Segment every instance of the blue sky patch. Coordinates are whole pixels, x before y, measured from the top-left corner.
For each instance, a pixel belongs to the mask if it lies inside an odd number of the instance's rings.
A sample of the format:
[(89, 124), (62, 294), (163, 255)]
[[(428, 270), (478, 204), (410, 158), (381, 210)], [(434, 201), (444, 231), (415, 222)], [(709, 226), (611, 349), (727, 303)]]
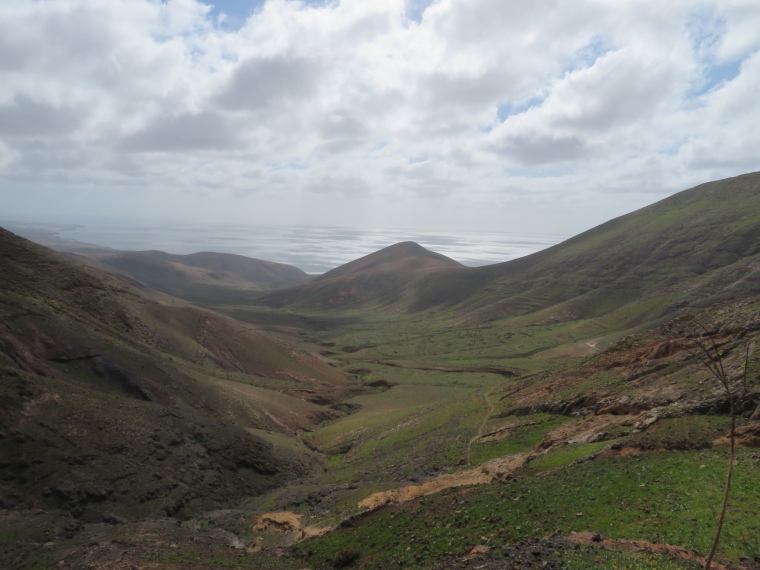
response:
[(606, 36), (598, 35), (591, 38), (587, 44), (573, 53), (568, 64), (564, 72), (571, 73), (575, 71), (592, 67), (597, 61), (601, 57), (616, 50), (610, 39)]
[(712, 58), (722, 42), (727, 31), (725, 20), (714, 15), (711, 11), (701, 10), (691, 14), (686, 23), (686, 28), (690, 41), (692, 49), (695, 53), (698, 59), (705, 59)]
[(497, 107), (497, 116), (499, 121), (503, 122), (509, 117), (523, 113), (533, 107), (538, 107), (543, 103), (547, 96), (544, 94), (532, 97), (525, 101), (516, 103), (512, 102), (507, 102), (502, 104)]
[(700, 67), (701, 74), (694, 82), (691, 89), (687, 94), (687, 98), (693, 98), (698, 97), (722, 85), (731, 81), (739, 75), (743, 58), (739, 58), (727, 61), (719, 59), (718, 53), (727, 31), (727, 25), (725, 19), (715, 15), (713, 11), (701, 10), (693, 13), (685, 24), (694, 56)]
[[(267, 0), (203, 0), (204, 3), (213, 7), (208, 16), (215, 22), (218, 22), (220, 16), (224, 13), (225, 17), (221, 23), (221, 27), (230, 30), (236, 30), (242, 27), (250, 15), (262, 8)], [(332, 3), (332, 0), (301, 0), (308, 5), (324, 6)]]
[(737, 59), (739, 60), (717, 63), (711, 66), (706, 70), (705, 77), (707, 82), (705, 90), (709, 90), (719, 84), (729, 82), (731, 81), (739, 75), (741, 69), (742, 59)]
[(709, 64), (704, 68), (701, 80), (689, 94), (692, 97), (698, 97), (718, 87), (735, 79), (739, 74), (741, 69), (742, 59), (738, 60)]
[(426, 9), (432, 4), (433, 0), (407, 0), (406, 15), (409, 19), (418, 23), (422, 22), (423, 15)]

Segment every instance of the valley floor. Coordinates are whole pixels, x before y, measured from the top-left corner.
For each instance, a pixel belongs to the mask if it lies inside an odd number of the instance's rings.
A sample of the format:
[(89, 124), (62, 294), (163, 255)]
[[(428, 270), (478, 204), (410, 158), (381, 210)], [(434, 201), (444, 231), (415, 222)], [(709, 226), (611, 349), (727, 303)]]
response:
[[(685, 321), (632, 336), (590, 357), (534, 358), (499, 339), (505, 333), (496, 325), (440, 333), (435, 322), (382, 316), (370, 320), (343, 314), (339, 326), (332, 326), (327, 317), (313, 314), (296, 318), (309, 326), (293, 328), (294, 315), (284, 315), (282, 324), (269, 313), (265, 320), (252, 309), (226, 307), (227, 312), (260, 325), (275, 334), (317, 347), (337, 368), (349, 372), (365, 390), (335, 406), (343, 415), (301, 435), (290, 443), (322, 465), (310, 475), (231, 509), (211, 512), (188, 520), (160, 519), (131, 523), (79, 525), (68, 540), (43, 543), (30, 552), (28, 539), (16, 529), (68, 524), (78, 525), (61, 512), (59, 524), (52, 513), (3, 513), (5, 556), (20, 568), (245, 568), (516, 568), (588, 568), (675, 569), (700, 568), (714, 535), (727, 467), (726, 439), (729, 423), (723, 395), (684, 343)], [(760, 425), (745, 413), (739, 428), (741, 446), (737, 454), (729, 511), (715, 568), (760, 568)], [(734, 323), (717, 335), (729, 369), (739, 370), (741, 347), (756, 341), (760, 299), (727, 308), (710, 316)], [(525, 341), (535, 345), (564, 333), (563, 328), (547, 326)], [(754, 351), (749, 369), (755, 374), (759, 365)], [(755, 390), (746, 405), (757, 406)]]

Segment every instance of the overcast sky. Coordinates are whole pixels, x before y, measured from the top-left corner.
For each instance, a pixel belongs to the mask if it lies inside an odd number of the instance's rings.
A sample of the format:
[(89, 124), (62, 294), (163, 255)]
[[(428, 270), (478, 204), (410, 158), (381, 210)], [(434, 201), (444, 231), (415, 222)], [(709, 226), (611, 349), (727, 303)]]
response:
[(531, 0), (338, 0), (334, 1), (60, 0), (1, 0), (0, 5), (0, 218), (46, 221), (198, 221), (517, 231), (549, 231), (570, 235), (694, 185), (760, 169), (760, 3), (756, 0)]

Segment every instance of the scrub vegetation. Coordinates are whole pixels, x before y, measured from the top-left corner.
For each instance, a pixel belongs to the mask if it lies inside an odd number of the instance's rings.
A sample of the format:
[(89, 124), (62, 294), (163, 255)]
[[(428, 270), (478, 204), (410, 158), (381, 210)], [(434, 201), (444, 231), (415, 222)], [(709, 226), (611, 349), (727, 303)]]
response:
[[(469, 269), (411, 243), (397, 244), (311, 280), (280, 267), (272, 278), (295, 279), (293, 286), (267, 290), (242, 274), (254, 267), (238, 259), (173, 259), (153, 253), (110, 258), (119, 273), (91, 267), (0, 230), (0, 535), (2, 566), (16, 568), (590, 568), (700, 568), (711, 549), (723, 498), (733, 413), (736, 421), (732, 486), (715, 563), (737, 569), (760, 565), (760, 354), (760, 175), (754, 174), (702, 186), (601, 226), (538, 254), (495, 266)], [(706, 337), (718, 352), (726, 383), (718, 385), (695, 351)], [(732, 401), (727, 392), (747, 380), (742, 397)]]

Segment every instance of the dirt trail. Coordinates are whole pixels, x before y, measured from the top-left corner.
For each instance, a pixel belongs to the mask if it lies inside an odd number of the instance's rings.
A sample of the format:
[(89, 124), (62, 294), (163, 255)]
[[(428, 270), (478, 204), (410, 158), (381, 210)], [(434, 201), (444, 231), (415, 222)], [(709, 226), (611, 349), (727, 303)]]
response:
[(405, 502), (421, 496), (425, 496), (437, 493), (445, 489), (453, 487), (485, 484), (504, 479), (510, 474), (525, 464), (529, 459), (529, 454), (519, 454), (498, 458), (484, 463), (476, 468), (456, 473), (442, 475), (418, 485), (404, 487), (372, 494), (358, 503), (359, 508), (373, 509), (387, 504)]
[[(508, 455), (485, 462), (477, 467), (454, 473), (441, 475), (418, 485), (409, 486), (375, 493), (367, 497), (358, 504), (359, 508), (373, 509), (388, 504), (405, 502), (421, 496), (427, 496), (452, 487), (486, 484), (507, 478), (515, 471), (527, 463), (558, 445), (566, 443), (586, 443), (598, 441), (599, 434), (615, 426), (627, 425), (632, 426), (639, 415), (603, 415), (586, 418), (558, 426), (552, 430), (527, 453)], [(483, 436), (487, 420), (493, 412), (494, 408), (487, 393), (486, 398), (489, 407), (477, 436), (472, 439), (470, 443)], [(470, 460), (468, 447), (467, 459)]]
[[(421, 484), (375, 493), (367, 497), (357, 505), (361, 508), (374, 509), (386, 504), (405, 502), (421, 496), (430, 495), (452, 487), (487, 484), (497, 480), (502, 480), (533, 458), (535, 453), (510, 455), (491, 460), (480, 465), (476, 468), (454, 473), (441, 475)], [(490, 393), (486, 392), (484, 397), (487, 408), (476, 435), (467, 443), (465, 457), (467, 465), (471, 465), (471, 447), (472, 443), (483, 437), (487, 422), (494, 411), (495, 407), (490, 398)]]
[(294, 541), (302, 540), (309, 537), (318, 536), (332, 530), (332, 527), (326, 527), (304, 526), (300, 520), (305, 516), (302, 514), (298, 514), (288, 511), (276, 512), (266, 513), (259, 516), (253, 530), (259, 532), (289, 534)]
[(601, 339), (593, 339), (591, 340), (587, 341), (584, 343), (596, 352), (601, 352), (597, 345)]
[[(695, 553), (682, 547), (668, 544), (658, 544), (643, 540), (611, 539), (607, 539), (597, 532), (579, 532), (572, 533), (567, 537), (572, 543), (604, 548), (611, 550), (640, 552), (645, 551), (675, 556), (702, 564), (704, 563), (702, 557)], [(726, 566), (713, 562), (712, 567), (718, 570), (729, 570)]]
[(496, 407), (490, 400), (490, 393), (486, 392), (484, 395), (485, 403), (486, 401), (487, 410), (479, 427), (477, 434), (469, 440), (466, 446), (465, 461), (467, 466), (471, 466), (471, 449), (472, 443), (480, 439), (484, 434), (485, 427), (487, 422)]

